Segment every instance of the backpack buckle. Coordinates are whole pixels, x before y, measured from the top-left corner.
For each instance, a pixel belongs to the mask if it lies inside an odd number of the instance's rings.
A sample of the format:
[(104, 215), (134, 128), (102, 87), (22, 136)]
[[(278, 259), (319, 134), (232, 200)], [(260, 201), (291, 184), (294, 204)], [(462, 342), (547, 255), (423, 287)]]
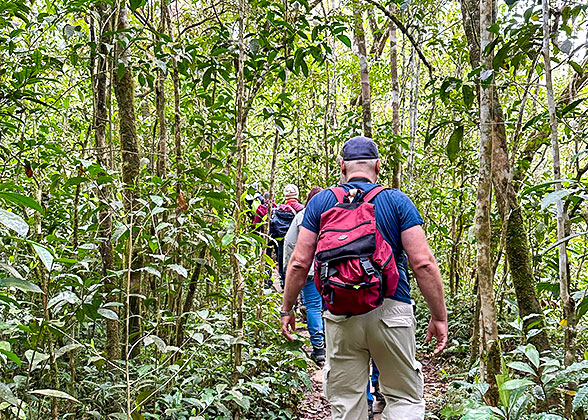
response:
[(328, 275), (329, 271), (328, 262), (327, 264), (326, 262), (322, 264), (320, 270), (320, 275), (321, 283), (323, 283), (328, 279)]
[(372, 276), (375, 274), (375, 270), (369, 259), (365, 257), (361, 257), (359, 260), (361, 264), (362, 267), (368, 276)]

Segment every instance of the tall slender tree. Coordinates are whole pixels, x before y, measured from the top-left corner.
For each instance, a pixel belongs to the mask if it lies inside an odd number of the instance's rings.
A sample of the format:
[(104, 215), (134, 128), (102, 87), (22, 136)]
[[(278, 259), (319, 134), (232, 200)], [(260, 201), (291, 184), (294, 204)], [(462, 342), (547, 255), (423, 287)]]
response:
[[(546, 334), (543, 330), (542, 310), (537, 296), (535, 276), (532, 269), (526, 227), (516, 193), (517, 189), (514, 181), (517, 177), (513, 172), (508, 153), (507, 139), (502, 108), (496, 89), (492, 89), (492, 98), (491, 102), (493, 127), (492, 132), (492, 179), (496, 196), (496, 203), (506, 230), (505, 250), (509, 269), (517, 300), (519, 312), (526, 331), (534, 328), (539, 329), (539, 333), (532, 336), (529, 340), (541, 351), (550, 350), (550, 345)], [(464, 29), (468, 43), (470, 61), (472, 68), (477, 68), (480, 64), (480, 3), (476, 0), (462, 0), (462, 15)], [(477, 86), (478, 98), (480, 98), (480, 87)]]
[[(481, 305), (480, 310), (480, 368), (482, 377), (490, 386), (487, 396), (488, 402), (493, 405), (497, 405), (499, 400), (496, 376), (500, 371), (500, 353), (498, 340), (491, 247), (491, 227), (490, 223), (492, 156), (492, 131), (494, 126), (492, 116), (492, 84), (481, 85), (480, 92), (480, 155), (475, 223), (477, 263), (478, 287)], [(492, 79), (492, 53), (486, 49), (492, 43), (492, 35), (488, 30), (493, 20), (494, 0), (480, 0), (480, 51), (484, 52), (479, 63), (483, 66), (482, 79)]]
[[(106, 34), (110, 31), (109, 6), (103, 2), (98, 2), (95, 7), (98, 20), (98, 37), (96, 61), (92, 69), (92, 83), (94, 103), (94, 132), (96, 156), (97, 162), (105, 169), (110, 169), (111, 165), (106, 138), (106, 125), (108, 121), (108, 114), (106, 103), (108, 64), (110, 55), (107, 46), (111, 37)], [(109, 201), (111, 194), (109, 186), (103, 185), (97, 190), (100, 202), (99, 220), (100, 252), (102, 260), (102, 275), (107, 295), (108, 302), (113, 303), (118, 302), (118, 296), (113, 293), (117, 286), (109, 272), (114, 270), (114, 259), (112, 245), (112, 213)], [(120, 360), (120, 336), (119, 321), (115, 319), (106, 319), (107, 335), (106, 346), (107, 354), (110, 360)], [(118, 308), (114, 305), (112, 309), (118, 316)]]
[[(563, 201), (559, 198), (555, 201), (556, 207), (558, 250), (560, 295), (566, 327), (564, 339), (565, 348), (564, 365), (568, 366), (575, 362), (576, 357), (575, 340), (575, 312), (574, 303), (570, 295), (570, 290), (568, 266), (567, 244), (564, 239), (566, 235), (566, 215), (564, 211)], [(550, 136), (552, 149), (554, 186), (555, 191), (562, 191), (560, 153), (558, 135), (558, 124), (555, 99), (553, 88), (550, 51), (550, 40), (551, 36), (550, 27), (550, 11), (549, 0), (542, 0), (543, 18), (543, 41), (542, 48), (549, 115)], [(572, 418), (572, 400), (570, 394), (565, 395), (565, 410), (566, 418)]]
[(354, 0), (353, 5), (354, 35), (356, 50), (356, 54), (358, 58), (360, 67), (361, 100), (362, 112), (362, 124), (364, 135), (371, 138), (373, 136), (372, 129), (371, 94), (370, 88), (368, 60), (366, 47), (365, 32), (363, 24), (363, 19), (361, 9), (355, 0)]
[[(231, 253), (231, 263), (233, 271), (233, 290), (235, 302), (236, 318), (236, 341), (234, 351), (234, 380), (236, 383), (240, 375), (239, 370), (242, 363), (242, 349), (244, 318), (244, 301), (245, 283), (242, 276), (239, 262), (236, 257), (238, 250), (238, 241), (241, 228), (241, 207), (243, 191), (243, 186), (242, 173), (244, 162), (243, 140), (244, 120), (243, 102), (244, 92), (244, 73), (245, 51), (244, 39), (245, 23), (245, 0), (239, 0), (238, 7), (238, 40), (239, 50), (237, 72), (236, 113), (236, 146), (237, 160), (235, 188), (236, 196), (236, 205), (234, 213), (235, 223), (235, 236)], [(237, 410), (234, 418), (239, 418)]]
[[(391, 20), (389, 20), (388, 28), (390, 44), (390, 69), (391, 83), (392, 105), (392, 113), (393, 133), (396, 137), (400, 135), (400, 114), (399, 110), (400, 106), (400, 100), (398, 76), (398, 64), (397, 41), (397, 31), (396, 24)], [(399, 159), (393, 163), (392, 188), (401, 188), (402, 170), (401, 160)], [(389, 6), (390, 10), (390, 15), (394, 13), (395, 6), (392, 2)]]
[[(117, 28), (119, 32), (115, 52), (115, 62), (119, 63), (113, 82), (118, 108), (119, 130), (122, 159), (122, 176), (125, 187), (123, 194), (124, 208), (132, 221), (131, 214), (137, 210), (136, 192), (140, 163), (136, 126), (135, 105), (135, 87), (129, 54), (130, 38), (128, 34), (130, 27), (128, 19), (128, 11), (124, 0), (119, 4), (119, 10), (114, 15), (117, 20)], [(129, 303), (128, 335), (131, 352), (129, 356), (133, 357), (137, 355), (140, 349), (138, 343), (140, 332), (140, 309), (141, 271), (142, 260), (140, 253), (132, 251), (133, 243), (128, 243), (130, 260), (126, 262), (131, 268), (128, 288), (131, 294), (128, 299)]]
[[(153, 157), (157, 159), (156, 173), (160, 177), (165, 177), (168, 166), (168, 158), (167, 154), (168, 148), (167, 144), (168, 140), (167, 133), (167, 122), (165, 114), (166, 97), (165, 94), (165, 82), (167, 74), (167, 70), (158, 66), (156, 83), (155, 87), (156, 99), (156, 109), (157, 121), (159, 129), (159, 133), (157, 145), (157, 157)], [(166, 29), (168, 9), (167, 0), (160, 0), (160, 24), (158, 30), (160, 34), (166, 33)]]

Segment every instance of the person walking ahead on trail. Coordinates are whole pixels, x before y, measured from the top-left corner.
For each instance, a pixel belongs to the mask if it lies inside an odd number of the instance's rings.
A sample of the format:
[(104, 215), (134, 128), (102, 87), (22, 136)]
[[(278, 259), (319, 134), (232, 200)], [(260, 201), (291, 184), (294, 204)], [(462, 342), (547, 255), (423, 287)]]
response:
[(281, 286), (284, 287), (285, 274), (283, 264), (283, 239), (287, 232), (296, 214), (304, 208), (298, 201), (299, 191), (296, 185), (292, 184), (285, 185), (283, 192), (285, 199), (285, 203), (279, 205), (272, 211), (270, 223), (270, 235), (276, 242), (276, 249)]
[[(315, 272), (311, 266), (306, 283), (302, 290), (303, 301), (306, 307), (306, 316), (307, 324), (310, 335), (310, 341), (313, 349), (310, 357), (318, 364), (322, 365), (325, 359), (324, 338), (324, 333), (322, 315), (322, 299), (315, 286), (313, 277)], [(287, 266), (295, 247), (301, 227), (304, 215), (305, 209), (297, 213), (284, 239), (284, 254), (283, 267)], [(311, 198), (321, 191), (322, 187), (313, 187), (308, 194), (305, 206), (307, 205)]]
[(412, 310), (405, 253), (411, 266), (420, 289), (431, 311), (426, 341), (436, 337), (435, 355), (440, 354), (447, 342), (447, 316), (440, 273), (421, 226), (423, 221), (411, 200), (399, 190), (381, 188), (375, 184), (380, 168), (378, 149), (374, 141), (365, 137), (354, 137), (343, 145), (341, 169), (346, 183), (318, 194), (308, 203), (297, 244), (288, 266), (283, 303), (280, 313), (282, 334), (292, 341), (295, 328), (295, 319), (292, 309), (299, 292), (305, 284), (307, 274), (314, 257), (315, 261), (315, 279), (328, 310), (324, 314), (326, 349), (326, 359), (324, 371), (324, 392), (332, 406), (332, 420), (355, 420), (367, 418), (366, 385), (369, 373), (370, 355), (380, 370), (380, 390), (386, 401), (382, 419), (424, 419), (423, 378), (420, 363), (416, 361), (415, 320)]

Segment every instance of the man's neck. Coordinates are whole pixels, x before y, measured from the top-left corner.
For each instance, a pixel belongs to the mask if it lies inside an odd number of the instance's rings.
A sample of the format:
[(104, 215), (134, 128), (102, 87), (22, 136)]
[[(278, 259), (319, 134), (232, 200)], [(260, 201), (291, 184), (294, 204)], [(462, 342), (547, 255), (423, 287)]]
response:
[(358, 177), (356, 176), (351, 178), (346, 182), (351, 183), (355, 183), (359, 182), (366, 183), (372, 183), (372, 181), (367, 178), (363, 177)]
[(375, 179), (372, 178), (369, 174), (361, 172), (357, 173), (354, 173), (349, 175), (347, 178), (346, 182), (364, 182), (375, 183)]

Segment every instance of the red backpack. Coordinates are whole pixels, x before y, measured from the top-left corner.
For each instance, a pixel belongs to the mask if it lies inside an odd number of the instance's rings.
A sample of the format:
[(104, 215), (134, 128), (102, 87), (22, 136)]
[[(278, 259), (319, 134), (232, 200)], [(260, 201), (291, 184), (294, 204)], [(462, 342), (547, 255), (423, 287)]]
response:
[(329, 311), (337, 315), (359, 315), (370, 311), (381, 305), (385, 297), (393, 296), (397, 287), (399, 277), (391, 245), (383, 239), (376, 222), (375, 208), (371, 201), (386, 188), (377, 186), (364, 195), (360, 189), (355, 194), (361, 194), (359, 200), (353, 200), (353, 196), (341, 187), (330, 188), (339, 202), (335, 206), (322, 214), (315, 258), (315, 284)]

